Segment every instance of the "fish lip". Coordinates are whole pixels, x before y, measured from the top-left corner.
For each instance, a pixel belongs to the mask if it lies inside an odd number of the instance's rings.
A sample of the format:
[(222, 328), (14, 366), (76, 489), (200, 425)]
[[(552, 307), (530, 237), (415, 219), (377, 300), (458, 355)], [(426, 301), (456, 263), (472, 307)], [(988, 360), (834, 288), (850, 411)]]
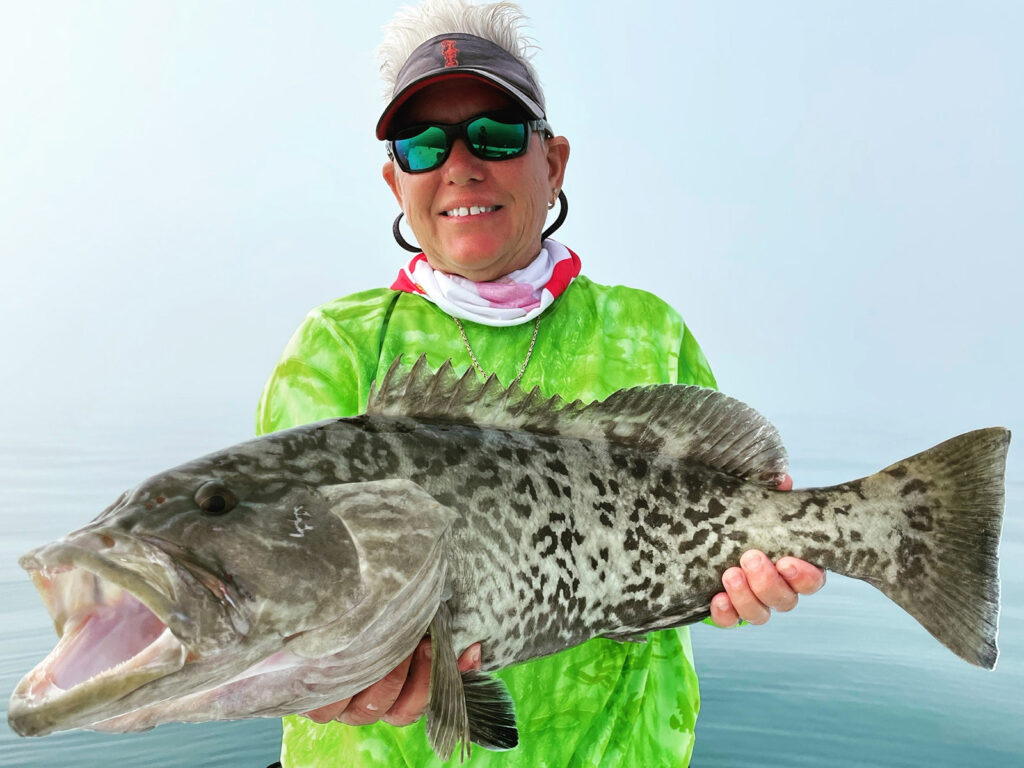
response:
[[(139, 707), (118, 711), (119, 701), (137, 702), (143, 690), (197, 662), (201, 665), (211, 649), (199, 637), (201, 626), (194, 613), (218, 605), (238, 635), (248, 634), (250, 598), (220, 567), (208, 565), (184, 548), (158, 536), (120, 531), (104, 527), (88, 528), (25, 554), (19, 562), (32, 578), (61, 638), (51, 652), (20, 681), (9, 701), (8, 722), (13, 730), (23, 736), (39, 736), (69, 728), (87, 727), (118, 718)], [(88, 667), (92, 648), (78, 643), (93, 643), (87, 632), (93, 619), (102, 623), (105, 606), (111, 606), (116, 620), (145, 623), (155, 638), (142, 648), (128, 644), (125, 658), (107, 655), (114, 663), (106, 669)], [(143, 615), (131, 607), (131, 598), (144, 606), (163, 626), (163, 631)], [(118, 637), (100, 623), (100, 643)]]
[[(152, 682), (173, 674), (188, 664), (194, 654), (171, 625), (177, 616), (167, 611), (169, 601), (140, 578), (86, 549), (66, 544), (58, 548), (51, 545), (45, 553), (33, 552), (21, 559), (21, 564), (30, 574), (54, 622), (60, 639), (46, 657), (21, 679), (11, 696), (8, 709), (8, 722), (12, 730), (24, 736), (40, 736), (59, 730), (84, 726), (107, 717), (96, 717), (97, 711)], [(143, 645), (132, 648), (118, 661), (118, 656), (107, 657), (110, 666), (94, 668), (83, 677), (63, 666), (67, 654), (77, 654), (79, 661), (92, 655), (91, 648), (84, 652), (74, 646), (80, 642), (91, 643), (88, 628), (105, 607), (114, 607), (114, 615), (125, 615), (117, 606), (132, 600), (142, 605), (164, 628), (149, 628), (155, 635)], [(99, 629), (101, 643), (117, 634), (120, 628)], [(71, 675), (71, 684), (63, 689), (61, 675)]]
[(182, 644), (188, 646), (188, 628), (183, 614), (175, 609), (174, 600), (170, 595), (159, 589), (129, 567), (130, 561), (117, 562), (80, 545), (61, 541), (30, 552), (19, 559), (19, 565), (28, 572), (40, 593), (60, 635), (63, 631), (63, 625), (71, 616), (53, 613), (55, 608), (60, 608), (50, 601), (39, 579), (77, 569), (84, 571), (131, 594), (142, 603), (161, 621), (167, 626)]
[[(61, 540), (28, 553), (19, 560), (21, 567), (30, 573), (56, 568), (81, 568), (132, 594), (160, 619), (192, 654), (198, 651), (199, 641), (197, 624), (190, 615), (189, 606), (182, 605), (183, 600), (195, 598), (193, 592), (205, 593), (214, 599), (238, 634), (248, 634), (250, 622), (245, 609), (248, 597), (229, 577), (219, 575), (216, 569), (201, 561), (181, 547), (154, 535), (135, 533), (127, 534), (107, 530), (83, 531), (82, 536), (98, 536), (128, 547), (128, 551), (113, 555), (97, 552), (85, 545), (90, 541)], [(154, 563), (160, 564), (158, 580), (139, 572), (152, 568)], [(63, 623), (50, 611), (59, 633)], [(181, 589), (181, 585), (192, 585), (199, 590)], [(51, 608), (44, 594), (44, 603)]]

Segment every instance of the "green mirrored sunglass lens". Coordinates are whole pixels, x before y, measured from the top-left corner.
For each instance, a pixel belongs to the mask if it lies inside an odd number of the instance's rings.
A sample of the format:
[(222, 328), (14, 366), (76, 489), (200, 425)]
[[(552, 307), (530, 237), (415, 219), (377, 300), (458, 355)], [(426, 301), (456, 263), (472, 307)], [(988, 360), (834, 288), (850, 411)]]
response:
[(525, 143), (526, 129), (523, 124), (507, 124), (488, 118), (481, 118), (470, 123), (467, 127), (467, 134), (476, 151), (485, 157), (500, 158), (514, 155), (523, 151)]
[(396, 152), (401, 160), (412, 170), (424, 170), (434, 167), (440, 163), (446, 151), (447, 141), (445, 133), (442, 129), (435, 127), (430, 127), (413, 136), (396, 139), (394, 143)]
[(407, 157), (407, 163), (411, 170), (423, 170), (432, 168), (438, 165), (441, 161), (445, 153), (444, 148), (424, 146), (411, 148)]

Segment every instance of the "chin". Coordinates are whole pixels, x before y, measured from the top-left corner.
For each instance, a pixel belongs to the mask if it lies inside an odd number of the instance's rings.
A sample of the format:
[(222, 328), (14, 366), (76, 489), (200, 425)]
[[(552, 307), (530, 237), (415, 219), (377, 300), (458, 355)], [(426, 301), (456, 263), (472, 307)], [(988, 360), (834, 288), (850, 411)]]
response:
[[(490, 237), (485, 238), (473, 238), (468, 241), (463, 239), (454, 247), (448, 248), (441, 266), (441, 270), (464, 275), (467, 272), (486, 271), (496, 263), (500, 263), (504, 255), (501, 251), (501, 244)], [(487, 279), (496, 279), (500, 274)]]

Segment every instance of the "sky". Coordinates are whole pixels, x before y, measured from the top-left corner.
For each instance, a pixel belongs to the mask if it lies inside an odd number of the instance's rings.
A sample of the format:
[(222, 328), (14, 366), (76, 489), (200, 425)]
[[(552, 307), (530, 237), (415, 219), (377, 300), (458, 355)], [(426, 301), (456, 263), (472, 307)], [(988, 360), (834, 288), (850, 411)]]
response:
[[(581, 255), (584, 272), (598, 282), (627, 284), (657, 293), (681, 312), (711, 361), (722, 389), (754, 405), (794, 435), (811, 435), (817, 419), (840, 419), (852, 429), (892, 430), (895, 459), (923, 436), (936, 441), (976, 426), (1021, 423), (1021, 291), (1024, 248), (1024, 52), (1019, 43), (1024, 7), (1020, 2), (933, 3), (831, 2), (524, 2), (553, 126), (572, 143), (564, 188), (572, 209), (557, 237)], [(395, 5), (322, 2), (58, 2), (0, 2), (0, 428), (87, 431), (105, 422), (216, 423), (240, 439), (251, 433), (258, 392), (287, 340), (308, 309), (335, 297), (391, 282), (405, 256), (389, 236), (397, 206), (380, 177), (385, 151), (372, 132), (383, 103), (373, 52)]]

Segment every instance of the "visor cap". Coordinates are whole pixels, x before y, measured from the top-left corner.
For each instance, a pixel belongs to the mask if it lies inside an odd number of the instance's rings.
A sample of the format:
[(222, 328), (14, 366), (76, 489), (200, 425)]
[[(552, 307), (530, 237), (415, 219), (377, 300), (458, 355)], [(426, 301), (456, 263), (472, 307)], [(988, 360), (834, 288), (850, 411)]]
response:
[(376, 137), (381, 140), (388, 138), (393, 119), (402, 106), (414, 95), (424, 88), (447, 78), (458, 77), (479, 79), (494, 85), (505, 92), (524, 109), (527, 114), (536, 119), (545, 117), (541, 92), (526, 66), (517, 58), (500, 46), (486, 39), (463, 33), (452, 33), (437, 36), (425, 41), (412, 52), (397, 75), (393, 95), (376, 125)]

